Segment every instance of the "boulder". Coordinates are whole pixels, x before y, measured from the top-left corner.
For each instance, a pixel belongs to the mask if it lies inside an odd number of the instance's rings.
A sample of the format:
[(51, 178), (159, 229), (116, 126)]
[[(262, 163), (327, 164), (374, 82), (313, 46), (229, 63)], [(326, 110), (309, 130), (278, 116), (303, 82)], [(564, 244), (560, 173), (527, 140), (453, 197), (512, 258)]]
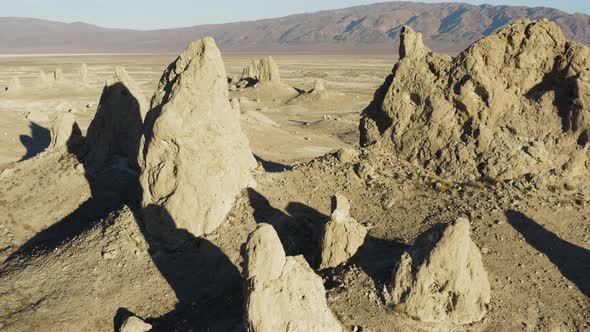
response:
[(289, 331), (343, 331), (341, 326), (328, 307), (325, 295), (325, 291), (321, 277), (317, 276), (302, 256), (286, 257), (277, 234), (272, 226), (267, 224), (261, 224), (250, 236), (246, 246), (246, 297), (245, 302), (246, 330), (260, 332)]
[(88, 153), (85, 157), (85, 163), (89, 169), (99, 169), (110, 159), (116, 156), (126, 158), (130, 166), (136, 169), (140, 168), (137, 162), (144, 119), (148, 109), (148, 105), (139, 88), (127, 73), (123, 67), (117, 67), (112, 79), (107, 82), (103, 90), (95, 116), (89, 126), (87, 133), (87, 139)]
[(151, 331), (152, 327), (152, 325), (135, 316), (129, 316), (122, 324), (120, 328), (120, 332), (146, 332)]
[(56, 119), (53, 125), (50, 130), (51, 136), (50, 148), (56, 148), (74, 143), (80, 142), (82, 139), (82, 134), (80, 129), (76, 121), (75, 116), (71, 113), (60, 113)]
[(468, 219), (458, 218), (455, 223), (444, 226), (438, 225), (419, 237), (411, 248), (402, 255), (394, 270), (391, 286), (391, 297), (393, 302), (407, 314), (415, 319), (426, 322), (451, 322), (455, 324), (469, 324), (481, 320), (487, 312), (491, 299), (489, 281), (482, 262), (480, 251), (470, 237), (470, 225)]
[(239, 113), (233, 111), (229, 101), (227, 78), (221, 54), (213, 39), (205, 38), (191, 44), (165, 71), (153, 98), (150, 111), (146, 118), (140, 159), (144, 214), (147, 225), (155, 230), (171, 221), (179, 228), (185, 229), (195, 236), (211, 233), (221, 225), (243, 189), (255, 185), (251, 172), (257, 165), (249, 146), (248, 140), (240, 126)]
[(460, 179), (496, 178), (511, 179), (533, 174), (541, 176), (578, 177), (581, 182), (589, 176), (588, 161), (583, 173), (570, 174), (564, 166), (587, 144), (590, 127), (590, 48), (574, 42), (568, 42), (557, 25), (546, 20), (535, 21), (521, 20), (502, 28), (495, 33), (476, 42), (454, 58), (433, 53), (423, 44), (421, 34), (406, 26), (401, 31), (399, 61), (381, 88), (376, 91), (374, 101), (363, 112), (360, 126), (362, 146), (371, 146), (377, 152), (391, 154), (425, 168), (445, 178)]
[(342, 163), (349, 163), (356, 159), (359, 156), (359, 152), (355, 149), (351, 147), (345, 147), (340, 149), (336, 152), (336, 156), (338, 160)]
[(241, 80), (251, 80), (256, 81), (267, 82), (280, 83), (280, 74), (278, 66), (270, 55), (257, 61), (253, 61), (249, 66), (243, 69)]
[(357, 251), (364, 242), (367, 232), (364, 226), (359, 223), (350, 216), (350, 205), (348, 199), (344, 196), (340, 194), (336, 194), (333, 198), (333, 209), (330, 220), (325, 226), (321, 247), (321, 254), (320, 269), (335, 267), (345, 262), (350, 258), (355, 255)]

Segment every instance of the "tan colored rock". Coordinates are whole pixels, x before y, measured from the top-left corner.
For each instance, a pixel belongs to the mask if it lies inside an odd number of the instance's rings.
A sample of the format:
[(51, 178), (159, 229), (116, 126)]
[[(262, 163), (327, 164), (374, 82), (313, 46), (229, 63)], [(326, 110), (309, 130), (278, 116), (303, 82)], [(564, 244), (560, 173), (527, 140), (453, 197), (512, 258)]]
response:
[(233, 111), (237, 114), (241, 114), (242, 113), (241, 108), (241, 106), (239, 98), (232, 98), (230, 101), (231, 107)]
[(164, 215), (172, 219), (176, 227), (184, 229), (197, 236), (213, 232), (225, 219), (241, 191), (247, 187), (255, 184), (251, 172), (257, 165), (250, 149), (248, 140), (240, 127), (239, 114), (233, 110), (229, 102), (227, 78), (221, 54), (213, 39), (205, 38), (191, 44), (165, 71), (152, 101), (151, 110), (146, 119), (144, 139), (140, 164), (142, 170), (141, 183), (143, 190), (143, 206), (153, 212), (145, 213), (146, 221), (153, 226), (171, 221), (161, 219)]
[(325, 226), (323, 237), (322, 239), (320, 269), (335, 267), (345, 262), (355, 255), (364, 242), (367, 232), (364, 226), (359, 223), (350, 216), (350, 205), (348, 199), (344, 196), (340, 194), (336, 194), (333, 199), (334, 205), (330, 220)]
[(341, 163), (349, 163), (356, 159), (359, 155), (359, 154), (357, 150), (351, 147), (345, 147), (340, 149), (336, 152), (336, 156)]
[(324, 81), (320, 80), (316, 80), (314, 83), (314, 88), (309, 92), (312, 93), (319, 93), (326, 92), (326, 89)]
[(47, 76), (47, 74), (43, 71), (41, 70), (38, 75), (37, 81), (37, 85), (41, 87), (46, 87), (50, 85), (52, 80), (51, 78)]
[[(342, 331), (343, 329), (328, 307), (325, 295), (325, 291), (321, 277), (315, 274), (302, 256), (290, 257), (285, 257), (278, 236), (271, 225), (261, 225), (250, 236), (247, 245), (246, 270), (249, 276), (246, 282), (246, 299), (245, 303), (246, 321), (246, 330), (259, 332), (290, 331)], [(280, 272), (277, 266), (281, 266)]]
[(470, 225), (467, 219), (459, 218), (455, 223), (444, 227), (435, 227), (418, 238), (413, 247), (403, 254), (395, 268), (391, 285), (391, 293), (392, 301), (405, 311), (409, 316), (424, 322), (451, 322), (457, 324), (467, 324), (480, 321), (488, 311), (488, 307), (491, 300), (490, 286), (486, 272), (484, 268), (479, 250), (470, 237)]
[(273, 280), (278, 278), (281, 274), (286, 261), (285, 253), (281, 243), (276, 232), (272, 226), (268, 224), (262, 224), (257, 227), (255, 231), (251, 233), (247, 241), (246, 249), (244, 277), (247, 279), (257, 277), (258, 280)]
[(79, 142), (82, 138), (82, 134), (80, 129), (76, 121), (75, 116), (71, 113), (60, 113), (55, 121), (54, 125), (50, 129), (51, 136), (51, 140), (50, 147), (55, 148), (68, 145), (70, 143)]
[(62, 82), (64, 80), (64, 76), (61, 68), (56, 68), (53, 74), (53, 80), (56, 82)]
[(82, 84), (88, 84), (88, 69), (86, 63), (82, 63), (78, 71), (77, 76), (78, 82)]
[[(590, 72), (590, 48), (574, 42), (568, 42), (556, 24), (546, 21), (521, 20), (501, 29), (494, 34), (478, 41), (454, 58), (433, 53), (424, 45), (420, 34), (407, 27), (401, 30), (400, 58), (392, 73), (375, 95), (375, 99), (362, 115), (361, 126), (361, 146), (373, 145), (375, 151), (395, 155), (400, 158), (422, 166), (446, 178), (463, 179), (500, 176), (505, 179), (517, 178), (527, 174), (571, 177), (564, 170), (564, 165), (587, 144), (590, 125), (590, 89), (586, 78)], [(588, 163), (584, 171), (576, 173), (582, 183), (588, 177)]]
[(131, 316), (125, 320), (121, 326), (120, 331), (121, 332), (147, 332), (151, 331), (152, 327), (152, 325), (135, 316)]
[(101, 168), (106, 161), (116, 156), (125, 157), (133, 168), (138, 168), (137, 160), (143, 128), (143, 121), (148, 109), (148, 105), (139, 88), (127, 73), (123, 67), (117, 67), (112, 79), (105, 84), (95, 117), (90, 124), (87, 133), (87, 143), (89, 151), (85, 158), (86, 164), (95, 169)]
[(257, 61), (253, 61), (249, 66), (244, 68), (241, 79), (246, 80), (250, 79), (256, 81), (267, 82), (280, 83), (280, 74), (279, 69), (273, 58), (271, 56), (267, 56)]

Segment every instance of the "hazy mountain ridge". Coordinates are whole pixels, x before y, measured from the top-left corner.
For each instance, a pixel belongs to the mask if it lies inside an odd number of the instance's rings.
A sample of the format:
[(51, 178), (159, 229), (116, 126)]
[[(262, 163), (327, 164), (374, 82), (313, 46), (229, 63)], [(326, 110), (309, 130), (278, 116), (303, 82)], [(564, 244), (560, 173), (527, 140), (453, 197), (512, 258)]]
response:
[(182, 49), (191, 41), (206, 36), (214, 37), (223, 51), (246, 52), (276, 52), (285, 51), (318, 52), (344, 51), (355, 52), (376, 52), (393, 51), (397, 46), (399, 29), (405, 24), (423, 33), (425, 42), (436, 51), (457, 52), (482, 37), (490, 34), (502, 26), (516, 19), (527, 17), (533, 19), (547, 18), (560, 26), (567, 38), (590, 45), (590, 16), (583, 14), (569, 14), (552, 8), (483, 5), (479, 6), (459, 3), (430, 4), (407, 2), (387, 2), (369, 5), (246, 22), (194, 26), (194, 27), (145, 31), (103, 28), (85, 23), (63, 23), (27, 18), (0, 17), (0, 53), (46, 53), (115, 52), (176, 52)]

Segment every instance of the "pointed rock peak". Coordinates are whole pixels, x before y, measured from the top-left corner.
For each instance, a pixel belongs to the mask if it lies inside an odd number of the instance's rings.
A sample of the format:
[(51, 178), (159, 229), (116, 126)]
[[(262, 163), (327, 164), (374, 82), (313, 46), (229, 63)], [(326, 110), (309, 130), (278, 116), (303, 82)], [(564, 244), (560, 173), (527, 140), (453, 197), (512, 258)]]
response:
[(332, 212), (331, 216), (332, 220), (338, 222), (346, 220), (349, 218), (350, 208), (350, 204), (348, 200), (343, 194), (337, 193), (332, 199)]
[[(392, 299), (394, 303), (402, 305), (406, 314), (418, 320), (428, 322), (438, 322), (449, 321), (455, 324), (468, 324), (479, 321), (484, 317), (487, 312), (491, 297), (490, 285), (479, 250), (470, 237), (470, 225), (468, 219), (460, 218), (452, 224), (446, 226), (436, 225), (430, 230), (418, 237), (414, 245), (402, 255), (395, 268), (392, 281)], [(436, 288), (436, 292), (431, 291)]]
[(221, 53), (216, 44), (213, 38), (206, 37), (197, 41), (191, 42), (188, 46), (173, 64), (174, 68), (174, 73), (178, 75), (188, 69), (189, 66), (194, 59), (199, 59), (199, 62), (203, 62), (205, 59), (210, 60), (206, 63), (219, 74), (223, 73), (222, 77), (227, 77), (221, 55)]
[(427, 49), (423, 43), (422, 34), (413, 30), (410, 26), (404, 26), (403, 27), (400, 33), (400, 44), (399, 55), (400, 59), (419, 53), (421, 53)]
[(250, 234), (246, 246), (246, 267), (244, 271), (245, 279), (249, 279), (255, 277), (259, 280), (273, 280), (278, 278), (281, 274), (286, 261), (286, 256), (278, 235), (272, 226), (268, 224), (260, 224), (255, 231)]

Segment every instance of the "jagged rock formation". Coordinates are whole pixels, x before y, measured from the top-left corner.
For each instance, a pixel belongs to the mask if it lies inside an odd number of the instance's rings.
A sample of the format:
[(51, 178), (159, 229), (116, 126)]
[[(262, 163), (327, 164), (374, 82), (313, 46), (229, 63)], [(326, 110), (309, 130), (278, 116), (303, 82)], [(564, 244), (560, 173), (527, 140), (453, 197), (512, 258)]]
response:
[(77, 76), (78, 82), (85, 85), (86, 84), (88, 84), (88, 69), (86, 63), (82, 63), (78, 71)]
[(336, 194), (333, 199), (333, 209), (330, 220), (325, 226), (323, 237), (322, 239), (320, 268), (335, 267), (345, 262), (355, 254), (364, 241), (367, 231), (364, 226), (359, 223), (350, 216), (350, 205), (348, 199), (344, 196), (340, 194)]
[(261, 224), (249, 237), (246, 246), (245, 268), (246, 288), (245, 312), (246, 316), (246, 327), (248, 331), (264, 332), (279, 331), (342, 331), (342, 327), (330, 310), (327, 305), (322, 279), (314, 273), (302, 256), (286, 257), (277, 233), (271, 225)]
[(75, 116), (71, 113), (62, 113), (58, 115), (58, 116), (50, 130), (51, 134), (50, 148), (56, 148), (67, 145), (70, 143), (76, 143), (82, 140), (82, 134), (80, 129), (76, 121)]
[(114, 77), (104, 86), (95, 117), (90, 124), (87, 133), (87, 139), (88, 153), (85, 157), (85, 163), (89, 169), (97, 169), (114, 156), (126, 157), (131, 167), (138, 169), (137, 161), (142, 133), (144, 119), (148, 109), (148, 105), (139, 88), (122, 67), (116, 67)]
[(475, 179), (481, 177), (508, 179), (541, 174), (551, 177), (582, 180), (588, 177), (588, 146), (590, 127), (590, 49), (578, 43), (566, 41), (558, 26), (545, 20), (539, 21), (522, 20), (508, 26), (474, 44), (454, 58), (434, 53), (424, 46), (421, 35), (406, 26), (401, 31), (400, 59), (382, 87), (376, 92), (374, 101), (363, 113), (360, 128), (362, 146), (375, 144), (375, 150), (385, 153), (394, 153), (401, 158), (423, 166), (442, 176), (460, 179)]
[(271, 56), (267, 56), (257, 61), (253, 61), (249, 66), (244, 68), (242, 73), (241, 80), (250, 80), (264, 82), (280, 83), (280, 74), (278, 66), (274, 60)]
[(254, 183), (251, 172), (257, 165), (250, 149), (248, 140), (240, 127), (239, 114), (233, 110), (229, 102), (227, 78), (221, 54), (213, 39), (205, 38), (191, 44), (165, 71), (151, 103), (151, 110), (146, 119), (145, 134), (140, 162), (142, 170), (141, 183), (143, 190), (143, 204), (148, 227), (162, 227), (171, 220), (161, 220), (164, 216), (171, 219), (177, 227), (185, 229), (196, 236), (211, 233), (223, 222), (241, 191)]
[(391, 288), (392, 301), (407, 314), (416, 319), (427, 322), (436, 322), (449, 321), (456, 324), (467, 324), (481, 320), (486, 313), (491, 299), (490, 292), (490, 286), (487, 275), (484, 269), (479, 249), (470, 238), (470, 225), (467, 219), (459, 218), (455, 223), (444, 227), (436, 226), (419, 237), (412, 248), (404, 253), (395, 268)]

